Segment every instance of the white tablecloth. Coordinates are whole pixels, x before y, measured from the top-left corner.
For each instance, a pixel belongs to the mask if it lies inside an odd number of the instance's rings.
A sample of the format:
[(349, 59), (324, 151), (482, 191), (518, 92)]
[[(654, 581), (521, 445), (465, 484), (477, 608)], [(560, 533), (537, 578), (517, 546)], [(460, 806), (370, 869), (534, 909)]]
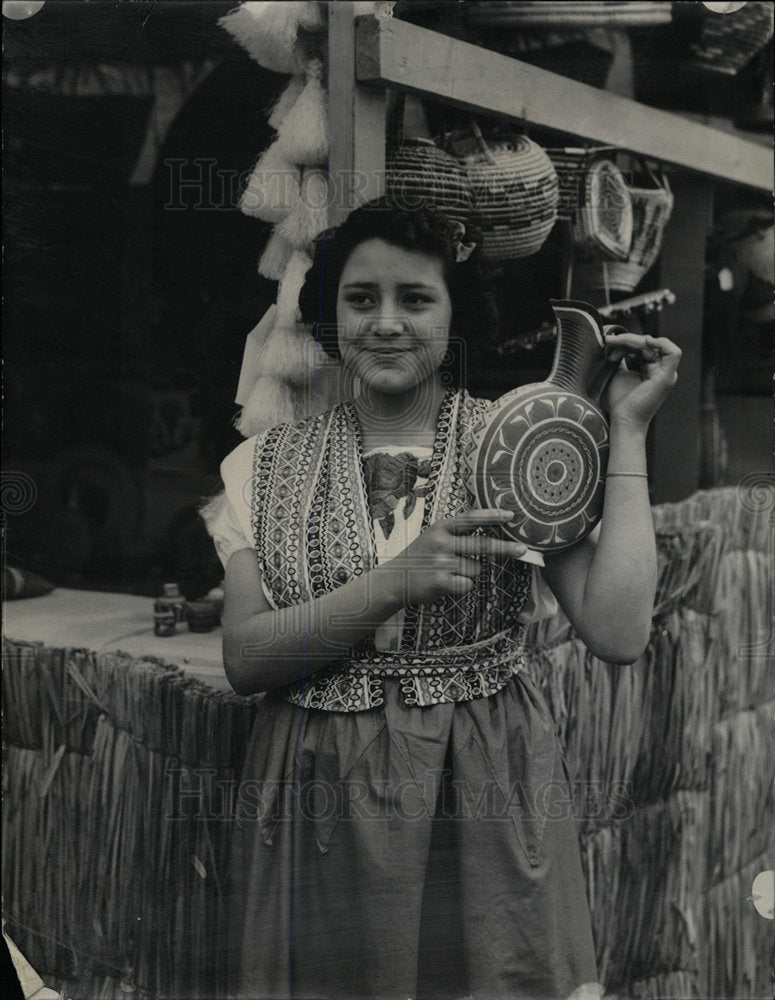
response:
[(221, 648), (222, 633), (220, 627), (209, 633), (191, 633), (185, 624), (178, 626), (178, 634), (168, 637), (156, 637), (153, 630), (153, 598), (132, 595), (64, 589), (57, 589), (45, 596), (4, 602), (4, 633), (10, 639), (27, 642), (40, 642), (47, 646), (59, 648), (73, 647), (90, 649), (96, 652), (121, 651), (138, 658), (148, 656), (163, 659), (178, 666), (187, 673), (217, 689), (229, 690), (230, 686), (223, 668)]

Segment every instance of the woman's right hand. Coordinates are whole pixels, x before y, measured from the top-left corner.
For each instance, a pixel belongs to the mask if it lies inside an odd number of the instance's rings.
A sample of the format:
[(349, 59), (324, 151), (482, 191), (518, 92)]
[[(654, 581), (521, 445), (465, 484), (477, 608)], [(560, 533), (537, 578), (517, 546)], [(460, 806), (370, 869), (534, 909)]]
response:
[(473, 588), (475, 579), (482, 571), (481, 557), (519, 557), (527, 551), (524, 544), (471, 533), (477, 529), (506, 524), (514, 518), (513, 512), (494, 509), (470, 510), (435, 522), (426, 528), (416, 539), (394, 558), (380, 565), (376, 571), (386, 578), (390, 577), (393, 586), (398, 587), (402, 606), (432, 603), (444, 597), (465, 594)]

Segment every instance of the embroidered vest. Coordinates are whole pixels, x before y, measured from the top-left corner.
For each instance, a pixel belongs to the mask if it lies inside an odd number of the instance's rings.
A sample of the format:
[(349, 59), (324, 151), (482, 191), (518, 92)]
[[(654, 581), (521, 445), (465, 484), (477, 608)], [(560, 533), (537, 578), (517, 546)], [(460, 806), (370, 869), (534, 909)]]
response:
[[(376, 565), (374, 530), (364, 478), (360, 424), (353, 404), (348, 402), (300, 423), (278, 425), (258, 436), (255, 447), (251, 502), (252, 525), (260, 570), (277, 608), (301, 604), (327, 594)], [(353, 648), (349, 657), (336, 661), (277, 692), (294, 704), (332, 711), (361, 711), (383, 703), (382, 678), (399, 677), (406, 704), (427, 705), (476, 699), (496, 693), (524, 665), (522, 642), (524, 627), (517, 620), (531, 590), (530, 566), (514, 559), (484, 560), (483, 569), (469, 593), (406, 609), (400, 648), (395, 651), (376, 650), (371, 639)], [(422, 527), (472, 508), (462, 458), (473, 422), (490, 404), (460, 391), (448, 390), (440, 408)]]

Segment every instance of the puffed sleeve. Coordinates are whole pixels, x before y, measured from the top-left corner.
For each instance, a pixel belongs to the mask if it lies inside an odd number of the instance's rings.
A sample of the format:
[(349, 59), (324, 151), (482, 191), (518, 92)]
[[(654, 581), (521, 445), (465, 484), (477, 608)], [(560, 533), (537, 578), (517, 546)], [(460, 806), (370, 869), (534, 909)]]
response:
[(224, 570), (231, 555), (242, 548), (251, 548), (251, 543), (246, 537), (240, 525), (235, 511), (224, 490), (206, 503), (200, 510), (200, 514), (204, 520)]
[(531, 590), (525, 605), (519, 617), (521, 623), (526, 624), (555, 616), (559, 609), (555, 596), (544, 579), (539, 566), (531, 565), (532, 577)]
[(233, 552), (246, 548), (253, 548), (250, 510), (249, 505), (249, 487), (252, 477), (253, 456), (256, 438), (252, 437), (243, 442), (226, 457), (221, 465), (221, 475), (225, 489), (207, 503), (200, 511), (224, 568)]

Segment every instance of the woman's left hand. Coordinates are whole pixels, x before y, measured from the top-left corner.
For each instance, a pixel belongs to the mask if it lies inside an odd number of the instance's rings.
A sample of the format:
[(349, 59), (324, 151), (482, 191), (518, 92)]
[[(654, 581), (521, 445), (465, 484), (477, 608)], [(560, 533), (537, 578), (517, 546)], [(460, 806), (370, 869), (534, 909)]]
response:
[(632, 425), (645, 430), (669, 393), (677, 380), (677, 371), (682, 352), (671, 340), (629, 333), (607, 335), (605, 345), (606, 356), (611, 360), (626, 359), (629, 366), (637, 371), (622, 369), (616, 373), (608, 388), (607, 399), (611, 422), (618, 422)]

